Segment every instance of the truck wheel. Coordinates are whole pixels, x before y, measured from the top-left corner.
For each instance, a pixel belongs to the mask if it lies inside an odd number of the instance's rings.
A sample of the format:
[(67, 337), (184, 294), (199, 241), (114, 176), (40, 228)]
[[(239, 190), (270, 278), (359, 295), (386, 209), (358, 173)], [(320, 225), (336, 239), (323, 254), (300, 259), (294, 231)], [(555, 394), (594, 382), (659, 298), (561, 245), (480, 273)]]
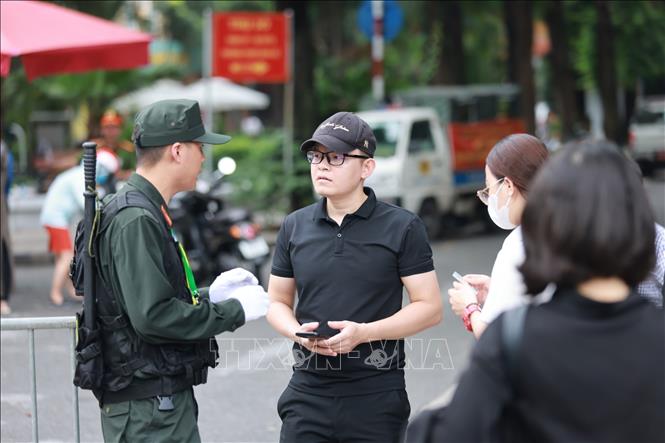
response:
[(441, 217), (435, 202), (431, 200), (426, 200), (422, 205), (419, 215), (425, 226), (430, 240), (434, 240), (440, 238), (443, 234)]

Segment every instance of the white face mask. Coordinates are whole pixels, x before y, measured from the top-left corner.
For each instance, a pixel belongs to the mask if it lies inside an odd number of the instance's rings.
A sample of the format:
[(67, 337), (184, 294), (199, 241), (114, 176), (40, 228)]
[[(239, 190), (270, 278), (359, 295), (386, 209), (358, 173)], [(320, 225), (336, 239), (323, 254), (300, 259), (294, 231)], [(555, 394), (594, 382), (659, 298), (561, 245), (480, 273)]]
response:
[(501, 188), (505, 182), (502, 183), (494, 194), (489, 195), (487, 208), (490, 217), (495, 224), (502, 229), (509, 230), (514, 229), (517, 225), (510, 221), (509, 212), (509, 206), (512, 196), (510, 196), (503, 207), (499, 209), (498, 206), (498, 195)]

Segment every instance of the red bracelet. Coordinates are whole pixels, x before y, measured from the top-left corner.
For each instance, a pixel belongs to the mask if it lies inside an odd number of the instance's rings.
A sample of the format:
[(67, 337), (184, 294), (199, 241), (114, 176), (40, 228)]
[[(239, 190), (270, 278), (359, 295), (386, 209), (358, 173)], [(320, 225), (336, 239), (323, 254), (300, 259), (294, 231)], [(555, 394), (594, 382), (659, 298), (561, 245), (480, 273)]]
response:
[(466, 328), (470, 332), (474, 331), (473, 330), (470, 316), (475, 312), (482, 312), (481, 308), (477, 302), (473, 302), (466, 306), (463, 312), (462, 320)]

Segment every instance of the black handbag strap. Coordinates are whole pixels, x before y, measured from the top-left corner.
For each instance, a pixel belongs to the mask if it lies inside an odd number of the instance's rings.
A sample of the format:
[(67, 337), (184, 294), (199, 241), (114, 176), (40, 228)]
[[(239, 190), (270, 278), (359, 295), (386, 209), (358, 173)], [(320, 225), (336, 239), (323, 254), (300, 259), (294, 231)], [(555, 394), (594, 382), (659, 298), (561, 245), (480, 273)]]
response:
[(505, 365), (510, 384), (514, 393), (517, 385), (520, 349), (521, 345), (526, 314), (529, 306), (524, 305), (505, 312), (502, 318), (502, 345)]
[[(511, 310), (504, 313), (501, 319), (502, 325), (501, 340), (504, 362), (513, 396), (515, 395), (519, 360), (519, 353), (521, 345), (523, 333), (525, 317), (528, 309), (528, 304)], [(406, 441), (409, 443), (430, 443), (435, 441), (435, 428), (445, 423), (445, 415), (447, 406), (423, 411), (416, 416), (410, 423), (407, 432)]]

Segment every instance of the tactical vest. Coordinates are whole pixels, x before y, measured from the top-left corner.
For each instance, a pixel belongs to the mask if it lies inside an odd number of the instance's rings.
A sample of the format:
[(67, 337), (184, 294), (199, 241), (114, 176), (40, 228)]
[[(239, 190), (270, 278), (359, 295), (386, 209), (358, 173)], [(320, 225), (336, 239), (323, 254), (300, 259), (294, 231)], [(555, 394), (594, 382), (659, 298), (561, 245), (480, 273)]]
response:
[[(216, 367), (218, 346), (214, 337), (193, 342), (156, 345), (150, 344), (140, 338), (130, 323), (129, 319), (118, 303), (107, 280), (99, 270), (99, 258), (97, 261), (96, 303), (98, 324), (101, 331), (104, 369), (102, 387), (104, 404), (163, 395), (168, 395), (207, 381), (208, 367)], [(171, 284), (178, 291), (173, 296), (192, 305), (192, 297), (186, 283), (186, 278), (176, 240), (172, 235), (163, 214), (142, 192), (134, 190), (109, 196), (104, 199), (101, 220), (96, 242), (100, 241), (117, 213), (128, 207), (138, 207), (146, 209), (160, 224), (165, 247), (163, 260), (165, 270)], [(142, 375), (137, 377), (139, 370)]]

